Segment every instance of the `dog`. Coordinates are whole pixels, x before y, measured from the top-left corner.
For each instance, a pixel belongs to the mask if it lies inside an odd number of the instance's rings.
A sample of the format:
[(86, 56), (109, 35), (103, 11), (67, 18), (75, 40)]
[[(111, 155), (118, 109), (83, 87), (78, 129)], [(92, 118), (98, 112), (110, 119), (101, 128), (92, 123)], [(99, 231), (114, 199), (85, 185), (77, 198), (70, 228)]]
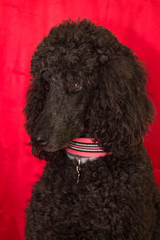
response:
[(35, 183), (29, 204), (26, 209), (25, 240), (32, 240), (119, 240), (160, 240), (160, 196), (158, 187), (154, 180), (152, 164), (143, 144), (143, 140), (146, 134), (150, 129), (154, 121), (154, 107), (147, 95), (146, 85), (147, 71), (130, 48), (122, 44), (118, 40), (108, 29), (101, 26), (97, 26), (90, 20), (86, 19), (74, 21), (69, 19), (52, 28), (48, 34), (37, 47), (31, 61), (31, 72), (32, 76), (31, 83), (27, 93), (25, 110), (26, 120), (26, 129), (31, 139), (32, 151), (35, 156), (47, 161), (43, 174), (39, 181)]

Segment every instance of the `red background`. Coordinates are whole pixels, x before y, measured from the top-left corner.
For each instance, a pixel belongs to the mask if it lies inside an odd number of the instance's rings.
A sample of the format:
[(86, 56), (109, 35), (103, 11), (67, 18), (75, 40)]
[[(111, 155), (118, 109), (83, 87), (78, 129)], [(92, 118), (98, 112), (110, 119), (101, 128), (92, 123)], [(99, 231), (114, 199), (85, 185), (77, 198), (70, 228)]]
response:
[(155, 179), (160, 188), (160, 153), (159, 149), (160, 145), (159, 135), (160, 131), (159, 117), (160, 109), (160, 99), (159, 95), (160, 87), (160, 68), (159, 64), (160, 60), (160, 47), (159, 49), (160, 35), (159, 27), (160, 19), (160, 7), (159, 0), (141, 0), (137, 1), (113, 0), (47, 0), (20, 0), (5, 0), (1, 0), (0, 5), (0, 90), (0, 173), (0, 240), (20, 240), (24, 238), (24, 229), (25, 219), (24, 210), (31, 195), (31, 190), (34, 182), (37, 181), (41, 174), (45, 163), (35, 158), (31, 155), (31, 150), (27, 143), (29, 139), (24, 129), (24, 116), (22, 112), (25, 102), (25, 95), (29, 80), (29, 73), (31, 57), (37, 45), (55, 24), (60, 23), (62, 19), (66, 19), (70, 18), (74, 20), (79, 16), (81, 19), (86, 17), (92, 19), (96, 24), (100, 24), (110, 29), (118, 38), (123, 43), (127, 45), (147, 64), (147, 68), (149, 72), (150, 80), (147, 87), (152, 94), (152, 98), (157, 112), (156, 121), (149, 139), (144, 142), (146, 146), (153, 163)]

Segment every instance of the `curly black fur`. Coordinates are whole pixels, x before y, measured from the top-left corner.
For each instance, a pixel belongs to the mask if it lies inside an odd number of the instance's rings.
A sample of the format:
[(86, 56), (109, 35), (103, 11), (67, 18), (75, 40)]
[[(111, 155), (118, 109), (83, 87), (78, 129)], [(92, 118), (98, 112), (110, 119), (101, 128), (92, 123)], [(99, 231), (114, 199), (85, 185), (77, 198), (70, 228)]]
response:
[[(143, 139), (153, 123), (154, 110), (151, 101), (147, 98), (146, 83), (147, 74), (142, 64), (129, 48), (121, 44), (112, 34), (109, 30), (101, 26), (97, 26), (85, 18), (84, 20), (75, 22), (70, 20), (64, 21), (58, 26), (53, 27), (48, 35), (38, 46), (33, 56), (31, 64), (32, 83), (27, 95), (27, 104), (25, 108), (27, 133), (31, 136), (33, 153), (36, 157), (49, 161), (46, 166), (42, 178), (35, 184), (30, 204), (26, 209), (27, 217), (25, 236), (27, 240), (79, 239), (132, 240), (160, 240), (160, 197), (157, 186), (154, 181), (153, 172), (150, 160), (142, 144)], [(67, 159), (64, 148), (76, 137), (93, 137), (105, 151), (112, 152), (112, 155), (101, 158), (92, 162), (88, 162), (81, 166), (81, 176), (79, 184), (76, 183), (76, 162)]]

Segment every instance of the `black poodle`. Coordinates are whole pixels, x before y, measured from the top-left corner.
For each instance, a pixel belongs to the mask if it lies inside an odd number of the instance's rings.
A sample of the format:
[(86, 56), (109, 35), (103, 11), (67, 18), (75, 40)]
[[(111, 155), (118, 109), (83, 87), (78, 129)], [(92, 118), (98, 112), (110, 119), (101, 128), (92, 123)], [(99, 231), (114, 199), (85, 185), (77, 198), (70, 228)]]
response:
[(27, 104), (25, 108), (26, 120), (26, 129), (31, 138), (31, 143), (34, 155), (47, 161), (42, 177), (34, 186), (30, 203), (26, 210), (27, 220), (26, 218), (25, 236), (26, 240), (139, 240), (160, 240), (160, 196), (158, 188), (154, 181), (153, 171), (150, 159), (142, 143), (145, 135), (150, 129), (153, 122), (154, 109), (151, 102), (147, 96), (146, 83), (147, 74), (142, 64), (129, 48), (121, 44), (117, 39), (108, 29), (93, 24), (90, 20), (85, 19), (74, 22), (70, 20), (64, 21), (59, 25), (52, 28), (48, 36), (38, 45), (31, 62), (32, 83), (27, 93)]

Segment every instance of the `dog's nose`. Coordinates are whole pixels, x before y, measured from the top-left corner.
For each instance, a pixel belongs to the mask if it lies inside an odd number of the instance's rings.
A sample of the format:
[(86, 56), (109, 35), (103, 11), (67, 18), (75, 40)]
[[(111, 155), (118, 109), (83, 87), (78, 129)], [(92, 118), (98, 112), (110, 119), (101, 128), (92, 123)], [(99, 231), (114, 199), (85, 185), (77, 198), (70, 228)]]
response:
[(35, 143), (41, 146), (46, 146), (48, 144), (48, 140), (46, 140), (44, 136), (40, 135), (36, 135), (38, 136), (32, 136), (31, 140)]

